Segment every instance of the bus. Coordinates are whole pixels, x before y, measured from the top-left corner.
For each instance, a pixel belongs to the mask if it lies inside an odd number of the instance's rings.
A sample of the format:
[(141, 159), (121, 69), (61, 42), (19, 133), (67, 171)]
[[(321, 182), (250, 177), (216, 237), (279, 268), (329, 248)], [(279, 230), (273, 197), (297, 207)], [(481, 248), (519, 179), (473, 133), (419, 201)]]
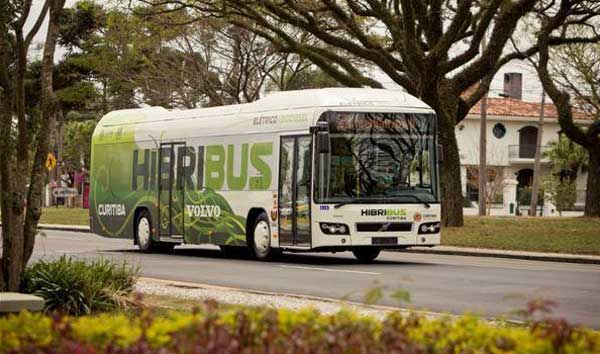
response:
[(327, 88), (273, 93), (252, 103), (186, 110), (169, 110), (159, 107), (120, 110), (107, 113), (99, 122), (92, 136), (90, 211), (90, 226), (93, 233), (107, 237), (132, 239), (142, 252), (168, 251), (181, 244), (213, 244), (228, 252), (245, 246), (259, 260), (272, 260), (283, 252), (334, 252), (351, 251), (360, 262), (374, 261), (382, 249), (401, 249), (413, 246), (431, 246), (439, 244), (441, 212), (438, 181), (440, 148), (437, 138), (436, 117), (433, 110), (417, 98), (398, 90), (355, 88)]

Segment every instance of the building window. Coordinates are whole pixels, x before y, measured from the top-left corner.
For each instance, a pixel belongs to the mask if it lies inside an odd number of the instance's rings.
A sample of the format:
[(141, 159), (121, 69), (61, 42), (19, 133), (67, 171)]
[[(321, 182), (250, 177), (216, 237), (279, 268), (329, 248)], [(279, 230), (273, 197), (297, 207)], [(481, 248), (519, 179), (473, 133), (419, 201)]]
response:
[(493, 132), (494, 136), (498, 139), (500, 139), (504, 137), (506, 133), (506, 127), (501, 123), (497, 123), (493, 128)]

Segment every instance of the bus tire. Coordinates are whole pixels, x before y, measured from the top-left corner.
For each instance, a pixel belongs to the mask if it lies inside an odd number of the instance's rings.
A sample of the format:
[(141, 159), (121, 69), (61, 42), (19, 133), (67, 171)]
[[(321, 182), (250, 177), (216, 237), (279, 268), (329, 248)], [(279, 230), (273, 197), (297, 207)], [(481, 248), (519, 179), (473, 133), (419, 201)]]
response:
[(352, 252), (357, 260), (362, 263), (370, 263), (376, 259), (380, 253), (381, 249), (377, 247), (361, 247), (357, 248), (353, 248)]
[(250, 249), (254, 257), (262, 261), (268, 261), (277, 258), (282, 252), (278, 249), (271, 247), (271, 234), (269, 220), (267, 214), (262, 211), (256, 218), (250, 236)]
[(142, 210), (139, 214), (136, 223), (136, 236), (137, 244), (141, 252), (150, 253), (159, 250), (160, 243), (152, 239), (152, 229), (151, 225), (152, 225), (150, 213), (146, 210)]

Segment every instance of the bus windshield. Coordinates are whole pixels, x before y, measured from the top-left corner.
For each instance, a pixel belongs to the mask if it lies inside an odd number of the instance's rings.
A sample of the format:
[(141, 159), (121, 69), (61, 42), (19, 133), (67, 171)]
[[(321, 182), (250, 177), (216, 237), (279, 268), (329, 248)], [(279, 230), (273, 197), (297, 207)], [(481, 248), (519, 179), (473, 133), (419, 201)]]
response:
[(436, 161), (435, 116), (431, 114), (391, 113), (327, 112), (320, 118), (328, 123), (330, 142), (329, 153), (317, 154), (315, 193), (316, 203), (347, 203), (357, 199), (362, 203), (421, 203), (438, 202), (437, 173)]

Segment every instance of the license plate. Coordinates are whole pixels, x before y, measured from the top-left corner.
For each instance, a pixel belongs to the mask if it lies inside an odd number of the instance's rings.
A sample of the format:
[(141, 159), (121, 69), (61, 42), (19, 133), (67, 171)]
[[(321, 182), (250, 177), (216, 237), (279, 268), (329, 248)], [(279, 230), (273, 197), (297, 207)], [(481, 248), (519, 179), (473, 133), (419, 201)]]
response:
[(394, 245), (398, 244), (398, 238), (396, 237), (373, 237), (372, 240), (372, 244), (375, 245)]

